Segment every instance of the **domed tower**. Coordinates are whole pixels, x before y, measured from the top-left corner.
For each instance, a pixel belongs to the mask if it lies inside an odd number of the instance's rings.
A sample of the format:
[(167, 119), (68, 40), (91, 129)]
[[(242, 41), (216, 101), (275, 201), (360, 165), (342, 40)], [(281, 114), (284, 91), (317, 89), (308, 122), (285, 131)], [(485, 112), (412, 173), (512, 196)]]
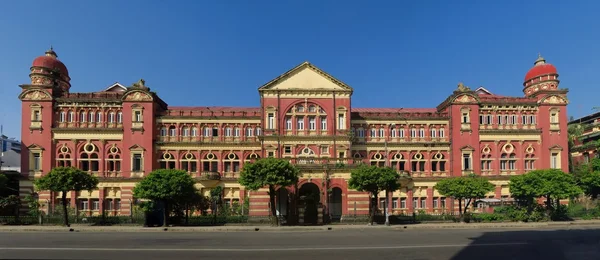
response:
[(558, 90), (559, 83), (557, 70), (555, 66), (546, 62), (546, 60), (539, 54), (537, 59), (534, 63), (534, 65), (527, 73), (523, 84), (524, 86), (523, 91), (526, 97), (536, 96), (540, 91), (544, 92), (548, 90)]
[(63, 93), (68, 92), (70, 88), (70, 77), (67, 68), (58, 58), (58, 56), (52, 47), (47, 52), (46, 50), (45, 55), (35, 58), (30, 69), (30, 73), (31, 85), (47, 89), (55, 96), (59, 96)]

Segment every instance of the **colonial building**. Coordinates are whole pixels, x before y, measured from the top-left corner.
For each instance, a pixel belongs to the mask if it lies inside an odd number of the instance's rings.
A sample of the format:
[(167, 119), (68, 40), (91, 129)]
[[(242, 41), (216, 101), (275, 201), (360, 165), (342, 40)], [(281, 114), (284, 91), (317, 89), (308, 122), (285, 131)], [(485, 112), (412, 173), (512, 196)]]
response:
[(600, 111), (577, 119), (574, 119), (569, 122), (569, 126), (581, 128), (581, 135), (577, 136), (571, 136), (573, 139), (573, 146), (570, 151), (573, 158), (573, 163), (576, 164), (585, 163), (589, 162), (591, 158), (600, 157), (598, 151), (600, 148)]
[[(128, 87), (117, 83), (99, 92), (81, 93), (71, 91), (70, 74), (51, 48), (46, 54), (35, 59), (30, 70), (30, 83), (21, 85), (22, 115), (22, 175), (30, 179), (40, 177), (56, 166), (74, 166), (97, 176), (101, 179), (99, 190), (68, 193), (72, 206), (94, 213), (104, 210), (118, 214), (129, 214), (134, 199), (132, 189), (138, 181), (156, 168), (183, 169), (196, 179), (198, 188), (207, 195), (214, 186), (223, 186), (225, 200), (229, 202), (241, 201), (249, 197), (251, 215), (268, 215), (268, 196), (265, 190), (250, 192), (238, 184), (239, 173), (246, 162), (266, 157), (284, 158), (297, 165), (303, 173), (297, 186), (278, 189), (277, 206), (281, 214), (295, 214), (312, 202), (304, 201), (309, 196), (316, 205), (324, 205), (333, 216), (368, 214), (370, 201), (368, 194), (351, 190), (347, 184), (351, 169), (360, 163), (390, 166), (407, 175), (400, 190), (390, 194), (388, 203), (378, 201), (394, 213), (435, 212), (451, 211), (456, 204), (439, 194), (433, 187), (439, 179), (474, 173), (489, 177), (497, 188), (487, 196), (494, 198), (509, 197), (508, 178), (534, 169), (551, 168), (568, 169), (567, 143), (566, 90), (560, 89), (556, 68), (539, 57), (524, 79), (522, 97), (511, 97), (496, 95), (484, 88), (472, 89), (462, 84), (437, 106), (432, 108), (352, 108), (353, 88), (308, 62), (302, 63), (258, 88), (257, 107), (181, 107), (169, 106), (141, 80)], [(56, 203), (60, 194), (41, 192), (40, 199), (50, 205)], [(32, 191), (31, 181), (22, 181), (21, 190)], [(300, 201), (288, 199), (299, 194)]]

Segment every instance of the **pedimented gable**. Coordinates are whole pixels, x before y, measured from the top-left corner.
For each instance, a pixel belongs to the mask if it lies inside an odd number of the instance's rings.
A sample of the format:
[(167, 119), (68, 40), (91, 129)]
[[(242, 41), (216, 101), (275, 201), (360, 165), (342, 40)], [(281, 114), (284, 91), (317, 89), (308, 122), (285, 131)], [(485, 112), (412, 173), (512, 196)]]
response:
[(45, 150), (44, 148), (36, 144), (32, 144), (26, 147), (30, 150)]
[(305, 62), (283, 74), (259, 88), (259, 91), (266, 90), (339, 90), (352, 91), (352, 89), (344, 83), (336, 79), (327, 73), (321, 70), (308, 62)]
[(548, 96), (540, 100), (540, 103), (547, 104), (568, 104), (568, 100), (565, 98), (561, 96), (553, 95), (549, 96)]
[(103, 92), (124, 92), (128, 89), (125, 86), (117, 82), (113, 84), (106, 88)]
[(136, 144), (132, 146), (128, 149), (131, 151), (144, 151), (146, 150), (142, 147)]

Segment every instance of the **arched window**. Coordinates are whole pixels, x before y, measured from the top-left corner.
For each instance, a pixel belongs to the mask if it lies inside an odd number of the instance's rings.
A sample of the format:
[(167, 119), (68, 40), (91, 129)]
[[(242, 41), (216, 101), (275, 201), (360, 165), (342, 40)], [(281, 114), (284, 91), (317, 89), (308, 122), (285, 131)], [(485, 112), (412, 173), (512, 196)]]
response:
[(397, 152), (390, 158), (391, 162), (391, 167), (397, 170), (401, 171), (405, 171), (406, 169), (406, 161), (403, 156), (400, 152)]
[(191, 136), (195, 137), (196, 136), (198, 135), (198, 131), (197, 127), (192, 127)]
[(110, 123), (114, 123), (115, 121), (115, 112), (110, 111), (112, 112), (109, 113), (108, 122)]
[(89, 112), (88, 120), (91, 124), (92, 123), (95, 121), (95, 112), (91, 111), (92, 112)]
[(121, 158), (120, 149), (115, 145), (114, 145), (108, 149), (108, 153), (106, 161), (107, 163), (106, 168), (108, 172), (120, 172), (121, 170)]
[(170, 126), (169, 129), (169, 136), (173, 137), (177, 135), (177, 132), (175, 126)]
[(372, 166), (384, 167), (385, 165), (385, 156), (378, 152), (379, 153), (375, 153), (371, 158), (370, 163)]
[(159, 161), (159, 165), (160, 169), (176, 169), (176, 163), (175, 158), (172, 154), (168, 152), (164, 152), (160, 158)]
[(531, 154), (526, 154), (525, 157), (525, 161), (524, 159), (525, 165), (525, 171), (528, 171), (535, 170), (535, 156), (532, 152)]
[(122, 123), (123, 121), (123, 116), (121, 111), (120, 110), (117, 114), (117, 123)]
[(513, 171), (516, 170), (516, 155), (513, 153), (509, 154), (505, 153), (503, 153), (502, 152), (500, 161), (501, 167), (499, 168), (504, 171), (509, 170)]
[(186, 126), (184, 128), (183, 126), (182, 132), (182, 136), (186, 137), (190, 135), (190, 128)]
[(254, 153), (249, 154), (246, 158), (245, 160), (246, 162), (250, 162), (254, 161), (261, 158), (260, 157), (258, 154), (257, 154), (253, 152)]
[(57, 159), (56, 158), (57, 163), (57, 167), (71, 167), (72, 165), (70, 150), (65, 144), (58, 149), (59, 151), (59, 153)]
[(411, 170), (414, 172), (421, 172), (425, 171), (425, 159), (422, 153), (419, 152), (419, 153), (414, 154), (411, 160)]
[(488, 172), (492, 171), (492, 159), (490, 154), (483, 154), (481, 158), (481, 168), (482, 172)]
[(96, 115), (96, 122), (101, 123), (102, 121), (102, 112), (100, 111), (98, 111)]
[(207, 172), (218, 172), (218, 159), (216, 155), (212, 153), (208, 153), (203, 159), (202, 161), (203, 165), (202, 171)]
[(183, 156), (180, 161), (181, 163), (181, 169), (184, 170), (185, 170), (190, 173), (194, 173), (197, 172), (197, 163), (196, 158), (194, 154), (188, 152), (184, 155)]
[(357, 129), (357, 137), (362, 138), (364, 138), (365, 134), (365, 132), (364, 128), (361, 127)]
[(446, 159), (444, 155), (440, 152), (436, 152), (432, 157), (431, 162), (431, 171), (434, 172), (445, 172), (446, 170)]
[(229, 153), (224, 159), (225, 172), (239, 172), (240, 170), (240, 160), (237, 154), (233, 153)]
[(161, 126), (160, 132), (160, 136), (165, 137), (163, 136), (167, 136), (167, 128), (163, 126), (162, 128)]
[(80, 151), (79, 160), (79, 167), (82, 171), (86, 171), (97, 172), (99, 169), (99, 162), (98, 149), (94, 144), (90, 143), (85, 143), (87, 144), (83, 145)]
[(73, 122), (75, 118), (74, 117), (74, 113), (73, 111), (69, 111), (68, 114), (68, 122)]
[(305, 147), (298, 156), (299, 158), (298, 163), (301, 164), (313, 164), (314, 162), (314, 158), (316, 155), (314, 151), (310, 148), (309, 147)]
[(84, 110), (80, 110), (79, 115), (79, 122), (84, 123), (82, 122), (86, 122), (86, 114)]
[(397, 130), (395, 126), (391, 126), (390, 131), (390, 137), (392, 138), (396, 138), (397, 136)]

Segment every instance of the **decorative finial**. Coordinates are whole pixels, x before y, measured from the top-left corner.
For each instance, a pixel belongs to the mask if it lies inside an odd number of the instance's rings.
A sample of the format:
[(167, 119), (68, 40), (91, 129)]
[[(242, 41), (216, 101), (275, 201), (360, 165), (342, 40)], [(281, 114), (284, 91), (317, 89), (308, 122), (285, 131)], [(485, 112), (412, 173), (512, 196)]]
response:
[(140, 79), (139, 81), (133, 84), (133, 87), (142, 88), (148, 88), (145, 85), (145, 81), (144, 79)]
[(471, 89), (467, 86), (466, 86), (461, 82), (459, 82), (458, 85), (457, 90), (463, 92), (468, 91)]
[(49, 50), (45, 52), (45, 55), (48, 56), (56, 58), (58, 57), (56, 53), (53, 49), (53, 48), (52, 44)]
[(538, 53), (538, 57), (534, 63), (534, 65), (538, 65), (545, 64), (546, 62), (546, 61), (541, 55), (541, 53)]

